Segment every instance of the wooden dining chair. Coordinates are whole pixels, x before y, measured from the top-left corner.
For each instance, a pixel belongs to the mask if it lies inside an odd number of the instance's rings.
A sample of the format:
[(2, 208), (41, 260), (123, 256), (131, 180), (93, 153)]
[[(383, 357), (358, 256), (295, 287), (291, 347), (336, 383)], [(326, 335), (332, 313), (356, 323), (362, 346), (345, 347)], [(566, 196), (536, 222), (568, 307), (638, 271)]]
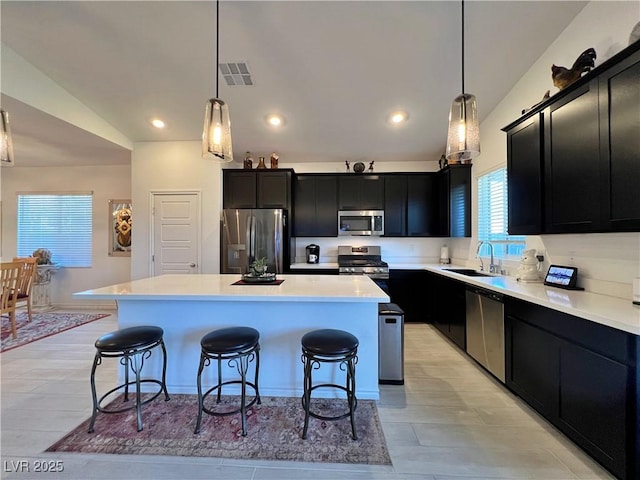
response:
[(17, 338), (17, 334), (16, 315), (15, 311), (18, 292), (18, 283), (22, 264), (17, 262), (0, 263), (1, 297), (0, 305), (1, 309), (0, 313), (3, 317), (6, 313), (10, 321), (13, 339)]
[(18, 284), (18, 294), (16, 307), (26, 303), (28, 315), (28, 321), (32, 321), (32, 309), (31, 294), (36, 272), (37, 262), (37, 257), (14, 257), (13, 262), (21, 263), (21, 269)]

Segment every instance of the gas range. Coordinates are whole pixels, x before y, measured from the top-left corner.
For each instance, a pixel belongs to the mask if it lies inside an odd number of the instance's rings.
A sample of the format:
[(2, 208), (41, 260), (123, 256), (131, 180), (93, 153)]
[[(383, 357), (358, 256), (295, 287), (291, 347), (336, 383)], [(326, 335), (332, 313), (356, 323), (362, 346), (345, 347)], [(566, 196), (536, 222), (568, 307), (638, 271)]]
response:
[(338, 258), (339, 274), (344, 275), (366, 275), (373, 279), (389, 279), (389, 268), (387, 263), (381, 260), (381, 246), (364, 246), (360, 247), (350, 246), (338, 246)]

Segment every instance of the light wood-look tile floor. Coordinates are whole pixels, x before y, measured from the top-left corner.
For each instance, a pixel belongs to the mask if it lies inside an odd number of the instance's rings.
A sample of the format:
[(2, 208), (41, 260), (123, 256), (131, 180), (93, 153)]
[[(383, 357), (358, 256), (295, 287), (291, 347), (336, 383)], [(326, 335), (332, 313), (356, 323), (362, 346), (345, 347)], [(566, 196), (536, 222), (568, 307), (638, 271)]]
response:
[[(1, 354), (1, 454), (2, 479), (222, 479), (226, 480), (299, 479), (355, 480), (376, 479), (398, 480), (509, 479), (608, 479), (612, 477), (592, 460), (427, 324), (405, 324), (405, 386), (381, 386), (379, 412), (394, 466), (328, 464), (269, 461), (246, 461), (210, 458), (41, 453), (49, 446), (91, 415), (91, 402), (88, 377), (94, 353), (93, 343), (99, 335), (117, 328), (117, 318), (115, 313), (109, 317)], [(60, 473), (41, 473), (33, 471), (37, 461), (60, 460), (65, 470)], [(116, 378), (115, 361), (97, 370), (102, 379)], [(19, 464), (29, 468), (30, 472), (15, 472)]]

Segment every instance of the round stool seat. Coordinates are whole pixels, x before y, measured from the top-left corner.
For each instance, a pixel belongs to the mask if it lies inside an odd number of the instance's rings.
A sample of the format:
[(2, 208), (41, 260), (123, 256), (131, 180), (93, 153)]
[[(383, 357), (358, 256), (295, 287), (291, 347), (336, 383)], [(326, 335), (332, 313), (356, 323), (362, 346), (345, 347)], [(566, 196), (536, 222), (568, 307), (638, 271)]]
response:
[(163, 332), (162, 328), (153, 326), (138, 326), (121, 329), (101, 336), (95, 343), (95, 347), (100, 351), (109, 352), (113, 352), (141, 348), (159, 342), (163, 336)]
[(213, 331), (204, 336), (201, 340), (201, 345), (203, 350), (209, 353), (225, 354), (242, 352), (248, 349), (252, 349), (258, 344), (260, 335), (258, 331), (249, 327), (230, 327)]
[(334, 329), (322, 329), (309, 332), (302, 337), (301, 342), (304, 349), (316, 355), (331, 356), (345, 355), (357, 349), (359, 342), (355, 336), (345, 331)]

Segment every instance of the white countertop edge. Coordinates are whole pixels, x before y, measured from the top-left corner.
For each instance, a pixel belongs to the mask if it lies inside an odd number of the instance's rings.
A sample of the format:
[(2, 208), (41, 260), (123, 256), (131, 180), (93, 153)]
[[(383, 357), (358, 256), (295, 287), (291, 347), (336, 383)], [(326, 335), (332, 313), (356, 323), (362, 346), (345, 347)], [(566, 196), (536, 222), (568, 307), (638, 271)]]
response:
[(511, 277), (498, 276), (482, 277), (470, 277), (462, 274), (446, 271), (447, 268), (466, 268), (461, 266), (436, 264), (434, 265), (422, 265), (420, 269), (426, 270), (476, 286), (568, 314), (585, 319), (629, 333), (640, 335), (640, 306), (633, 305), (631, 301), (619, 298), (583, 291), (572, 291), (546, 286), (542, 283), (522, 283)]
[[(391, 299), (387, 296), (378, 296), (374, 297), (362, 296), (323, 296), (319, 295), (313, 296), (279, 295), (218, 295), (196, 294), (138, 294), (94, 293), (89, 291), (73, 293), (72, 297), (76, 299), (105, 300), (132, 301), (147, 301), (151, 300), (172, 301), (218, 302), (233, 301), (266, 302), (297, 302), (308, 303), (312, 302), (323, 303), (389, 303)], [(266, 288), (252, 286), (246, 288)]]
[(294, 263), (290, 265), (290, 270), (303, 269), (335, 269), (335, 270), (339, 269), (338, 263), (325, 262), (323, 263), (304, 263)]

